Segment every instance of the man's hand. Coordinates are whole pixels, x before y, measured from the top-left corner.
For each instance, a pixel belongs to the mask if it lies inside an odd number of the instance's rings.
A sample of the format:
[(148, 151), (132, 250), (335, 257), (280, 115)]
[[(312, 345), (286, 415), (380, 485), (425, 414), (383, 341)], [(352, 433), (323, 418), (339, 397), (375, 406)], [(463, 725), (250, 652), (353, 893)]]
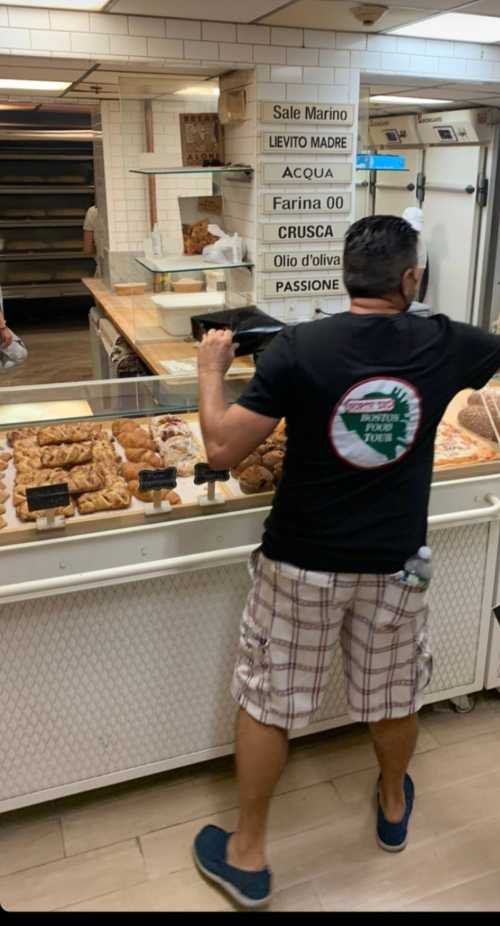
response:
[(224, 376), (233, 361), (237, 345), (233, 343), (233, 333), (229, 330), (215, 330), (211, 329), (208, 333), (204, 335), (198, 353), (198, 366), (199, 372), (216, 372)]
[(0, 345), (5, 348), (8, 348), (12, 343), (13, 338), (13, 334), (11, 330), (6, 326), (4, 327), (0, 327)]

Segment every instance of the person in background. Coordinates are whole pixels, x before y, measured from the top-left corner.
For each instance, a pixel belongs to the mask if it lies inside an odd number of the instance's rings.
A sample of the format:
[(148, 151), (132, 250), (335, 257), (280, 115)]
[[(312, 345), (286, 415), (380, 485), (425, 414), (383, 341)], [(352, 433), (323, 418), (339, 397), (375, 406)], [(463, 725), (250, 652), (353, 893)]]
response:
[(12, 344), (13, 334), (7, 325), (5, 318), (4, 312), (2, 291), (0, 286), (0, 347), (8, 348)]
[[(425, 240), (423, 236), (424, 218), (422, 209), (418, 207), (407, 207), (403, 213), (402, 218), (409, 223), (418, 234), (417, 253), (417, 281), (418, 281), (416, 298), (418, 300), (421, 293), (422, 282), (428, 263), (428, 255)], [(422, 299), (425, 299), (425, 293), (422, 293)]]
[(95, 205), (88, 208), (85, 218), (83, 228), (83, 251), (86, 256), (95, 258), (96, 265), (95, 275), (100, 277), (102, 268), (102, 232), (101, 223), (97, 207)]
[(334, 653), (341, 646), (349, 712), (353, 720), (368, 723), (380, 770), (377, 788), (376, 840), (380, 848), (393, 853), (405, 849), (414, 799), (414, 784), (407, 771), (417, 741), (417, 715), (433, 671), (425, 590), (429, 577), (412, 565), (429, 559), (425, 545), (435, 437), (439, 422), (454, 394), (465, 388), (481, 389), (500, 367), (500, 338), (439, 314), (423, 319), (408, 312), (418, 287), (418, 234), (403, 218), (374, 215), (356, 222), (347, 233), (344, 250), (344, 281), (351, 300), (350, 310), (316, 322), (291, 326), (278, 334), (259, 360), (254, 378), (234, 406), (226, 405), (223, 380), (235, 354), (231, 331), (209, 331), (199, 349), (200, 420), (209, 464), (216, 470), (235, 467), (268, 437), (281, 419), (286, 418), (287, 444), (283, 472), (264, 531), (262, 546), (251, 557), (253, 582), (242, 621), (232, 693), (239, 706), (236, 752), (240, 797), (239, 821), (233, 835), (214, 825), (203, 828), (194, 841), (194, 857), (201, 872), (247, 908), (266, 904), (271, 896), (271, 874), (266, 861), (266, 826), (271, 797), (287, 761), (289, 731), (304, 728), (312, 721), (328, 689)]

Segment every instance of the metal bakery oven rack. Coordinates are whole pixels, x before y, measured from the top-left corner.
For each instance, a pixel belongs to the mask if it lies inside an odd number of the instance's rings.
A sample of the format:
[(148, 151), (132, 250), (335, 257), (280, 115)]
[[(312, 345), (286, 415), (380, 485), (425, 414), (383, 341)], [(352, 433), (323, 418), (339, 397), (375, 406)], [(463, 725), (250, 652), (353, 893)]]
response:
[(86, 295), (81, 279), (94, 273), (95, 262), (83, 254), (83, 223), (86, 211), (94, 202), (94, 182), (92, 142), (50, 140), (50, 133), (46, 131), (47, 140), (29, 140), (29, 131), (25, 141), (21, 129), (2, 142), (0, 156), (0, 282), (4, 297), (24, 299)]

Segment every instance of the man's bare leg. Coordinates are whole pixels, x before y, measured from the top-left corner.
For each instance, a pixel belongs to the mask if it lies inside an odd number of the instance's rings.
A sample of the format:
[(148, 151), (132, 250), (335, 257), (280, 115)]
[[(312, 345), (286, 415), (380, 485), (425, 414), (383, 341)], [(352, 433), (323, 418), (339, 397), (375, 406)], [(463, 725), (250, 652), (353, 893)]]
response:
[(381, 804), (386, 820), (390, 822), (399, 822), (405, 813), (404, 780), (408, 766), (415, 749), (418, 734), (417, 715), (414, 714), (403, 718), (384, 720), (369, 725), (370, 732), (381, 771), (381, 779), (379, 790)]
[(249, 870), (260, 870), (266, 867), (265, 841), (267, 817), (272, 794), (286, 764), (288, 752), (288, 736), (287, 731), (274, 726), (263, 725), (250, 716), (247, 712), (241, 709), (238, 716), (236, 747), (236, 757), (240, 797), (240, 808), (237, 828), (228, 846), (226, 861), (237, 868)]

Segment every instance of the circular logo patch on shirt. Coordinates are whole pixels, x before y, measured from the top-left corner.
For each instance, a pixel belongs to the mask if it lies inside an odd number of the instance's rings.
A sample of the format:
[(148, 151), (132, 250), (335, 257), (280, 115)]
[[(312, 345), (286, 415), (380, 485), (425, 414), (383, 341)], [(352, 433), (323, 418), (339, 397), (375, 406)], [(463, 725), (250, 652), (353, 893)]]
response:
[(330, 421), (330, 440), (335, 451), (344, 461), (361, 468), (374, 468), (384, 466), (397, 461), (409, 451), (414, 443), (421, 419), (421, 406), (419, 394), (415, 387), (406, 381), (394, 378), (372, 378), (359, 383), (346, 392), (336, 407)]

